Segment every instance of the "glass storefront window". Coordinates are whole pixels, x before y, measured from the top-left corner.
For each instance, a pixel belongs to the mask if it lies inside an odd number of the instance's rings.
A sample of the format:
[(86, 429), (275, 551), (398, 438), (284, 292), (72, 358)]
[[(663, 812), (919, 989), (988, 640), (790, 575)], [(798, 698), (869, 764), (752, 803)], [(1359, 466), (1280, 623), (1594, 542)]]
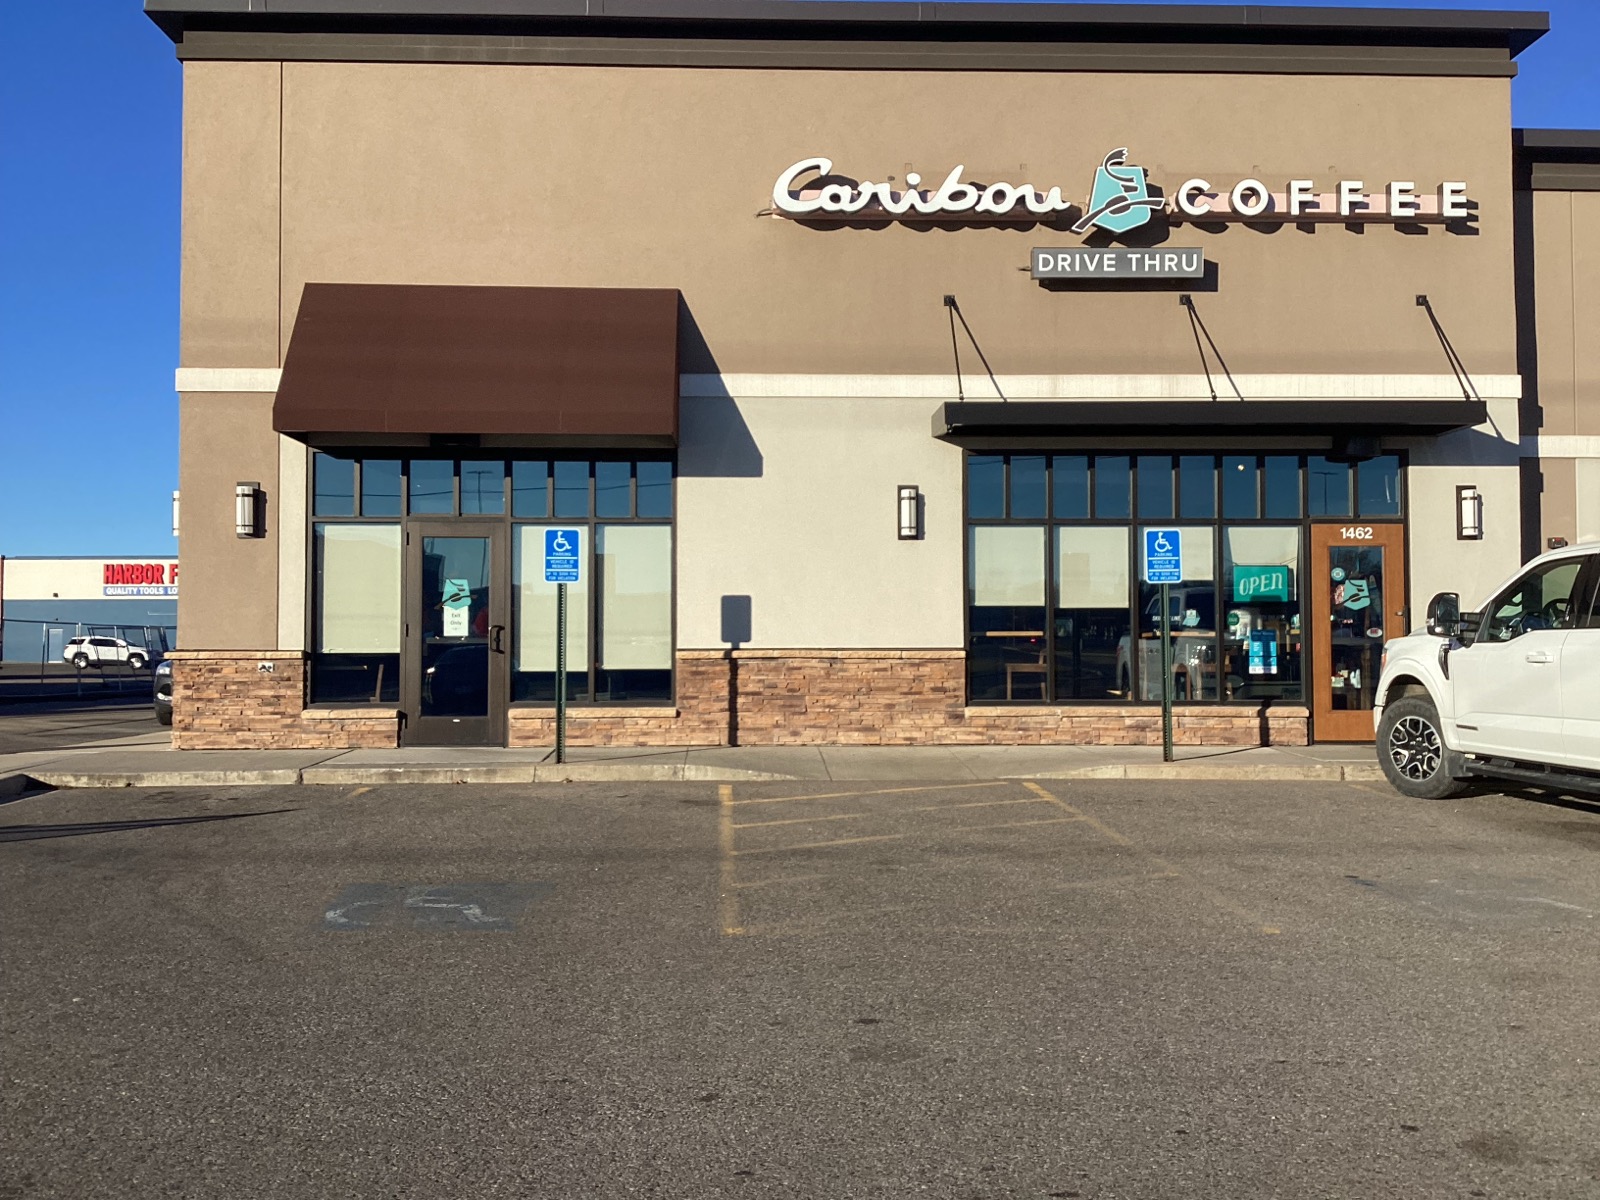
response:
[(1171, 458), (1166, 456), (1140, 456), (1137, 461), (1138, 497), (1138, 515), (1142, 518), (1170, 518), (1173, 514), (1173, 470)]
[(1358, 514), (1366, 518), (1401, 515), (1401, 504), (1399, 463), (1397, 456), (1380, 456), (1358, 463), (1357, 471)]
[(1045, 627), (1045, 527), (1043, 526), (975, 526), (968, 529), (969, 675), (972, 698), (989, 700), (1046, 699), (1048, 695), (1047, 631)]
[(1061, 526), (1055, 530), (1056, 600), (1052, 619), (1055, 665), (1055, 700), (1127, 698), (1130, 694), (1129, 662), (1130, 528), (1123, 526)]
[(501, 461), (468, 461), (460, 463), (460, 491), (461, 511), (463, 515), (501, 515), (504, 511), (504, 492), (505, 464)]
[(1131, 459), (1126, 456), (1112, 456), (1100, 455), (1094, 459), (1095, 493), (1095, 517), (1102, 519), (1131, 518)]
[[(1169, 633), (1172, 646), (1173, 695), (1177, 701), (1218, 699), (1217, 608), (1214, 561), (1215, 529), (1207, 526), (1181, 526), (1181, 553), (1182, 581), (1169, 587)], [(1139, 623), (1131, 652), (1134, 682), (1141, 700), (1161, 700), (1161, 586), (1141, 582), (1139, 596)]]
[(1018, 519), (1042, 519), (1046, 514), (1046, 477), (1044, 456), (1014, 456), (1009, 458), (1010, 476), (1009, 482), (1010, 498), (1009, 516)]
[(967, 482), (968, 500), (968, 516), (977, 519), (992, 519), (1001, 518), (1005, 515), (1004, 476), (1004, 457), (997, 455), (971, 455), (968, 460)]
[(590, 462), (562, 460), (554, 463), (554, 516), (558, 518), (586, 518), (590, 513), (590, 493), (589, 488)]
[(1303, 700), (1303, 639), (1299, 581), (1301, 538), (1300, 527), (1231, 527), (1224, 530), (1222, 563), (1225, 607), (1222, 650), (1225, 699), (1278, 700)]
[(631, 486), (631, 463), (626, 461), (597, 461), (594, 465), (595, 491), (595, 515), (604, 518), (628, 517), (632, 515)]
[(595, 571), (599, 596), (598, 629), (599, 653), (596, 665), (596, 700), (602, 702), (668, 701), (672, 693), (672, 528), (665, 525), (605, 525), (597, 528)]
[(409, 466), (409, 512), (418, 515), (448, 515), (454, 512), (455, 463), (451, 460), (422, 460), (412, 459)]
[(1266, 456), (1264, 463), (1264, 517), (1279, 519), (1286, 518), (1297, 519), (1301, 516), (1300, 459), (1296, 456)]
[(355, 460), (335, 457), (324, 453), (315, 453), (313, 460), (313, 516), (354, 516), (356, 512), (355, 503)]
[(512, 510), (515, 517), (545, 518), (549, 516), (549, 462), (541, 460), (512, 462)]
[[(544, 580), (543, 560), (546, 525), (515, 525), (512, 542), (512, 700), (553, 702), (556, 694), (558, 585)], [(589, 590), (592, 571), (584, 570), (579, 583), (567, 585), (567, 696), (570, 701), (589, 699)]]
[(671, 462), (646, 460), (636, 463), (636, 515), (641, 518), (670, 518), (673, 513), (673, 466)]
[(401, 483), (401, 462), (397, 459), (382, 460), (365, 458), (361, 464), (361, 515), (369, 517), (398, 517), (402, 515), (403, 503)]
[(317, 523), (314, 528), (314, 610), (310, 696), (312, 703), (397, 703), (399, 698), (401, 623), (401, 527), (397, 524), (356, 523), (348, 524)]
[(1259, 516), (1259, 504), (1256, 460), (1254, 456), (1225, 456), (1222, 460), (1222, 516), (1227, 519), (1252, 519)]
[(1179, 505), (1178, 518), (1183, 519), (1209, 519), (1217, 516), (1216, 481), (1216, 465), (1213, 456), (1181, 456), (1179, 460)]
[(1351, 500), (1351, 469), (1349, 464), (1336, 462), (1322, 456), (1313, 456), (1308, 459), (1307, 472), (1307, 490), (1309, 515), (1316, 517), (1345, 517), (1353, 515)]
[[(1135, 582), (1142, 526), (1183, 528), (1182, 582), (1170, 585), (1172, 680), (1179, 701), (1306, 703), (1310, 697), (1302, 573), (1312, 517), (1369, 504), (1381, 515), (1397, 515), (1403, 502), (1404, 474), (1399, 458), (1387, 455), (1352, 467), (1318, 456), (1280, 454), (1084, 455), (1065, 453), (1045, 457), (1049, 521), (1007, 518), (1008, 468), (1019, 456), (970, 454), (969, 467), (988, 481), (968, 479), (972, 507), (999, 514), (968, 524), (968, 696), (973, 702), (1028, 703), (1129, 700), (1155, 704), (1162, 690), (1159, 588)], [(1382, 563), (1366, 587), (1382, 590)], [(1372, 672), (1362, 663), (1348, 677), (1366, 680)]]
[(1087, 456), (1055, 456), (1051, 459), (1052, 487), (1052, 516), (1058, 519), (1075, 519), (1086, 518), (1090, 515), (1089, 462)]

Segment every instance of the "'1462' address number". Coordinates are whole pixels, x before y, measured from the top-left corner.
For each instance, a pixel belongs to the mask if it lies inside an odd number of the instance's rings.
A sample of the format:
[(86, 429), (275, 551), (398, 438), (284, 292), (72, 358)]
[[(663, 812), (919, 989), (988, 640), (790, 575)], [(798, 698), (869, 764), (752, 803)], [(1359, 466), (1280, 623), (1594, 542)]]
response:
[(1372, 540), (1374, 536), (1374, 529), (1370, 526), (1352, 526), (1340, 528), (1340, 537), (1355, 540)]

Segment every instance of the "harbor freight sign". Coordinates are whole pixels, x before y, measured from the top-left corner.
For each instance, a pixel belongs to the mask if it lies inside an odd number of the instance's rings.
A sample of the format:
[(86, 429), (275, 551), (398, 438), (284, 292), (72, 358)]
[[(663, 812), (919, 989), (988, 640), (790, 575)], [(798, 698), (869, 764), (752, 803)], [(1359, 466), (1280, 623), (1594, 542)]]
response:
[(1199, 278), (1203, 276), (1205, 263), (1203, 252), (1200, 248), (1161, 248), (1145, 249), (1071, 247), (1067, 248), (1034, 248), (1031, 253), (1031, 274), (1033, 279), (1132, 279), (1155, 278)]

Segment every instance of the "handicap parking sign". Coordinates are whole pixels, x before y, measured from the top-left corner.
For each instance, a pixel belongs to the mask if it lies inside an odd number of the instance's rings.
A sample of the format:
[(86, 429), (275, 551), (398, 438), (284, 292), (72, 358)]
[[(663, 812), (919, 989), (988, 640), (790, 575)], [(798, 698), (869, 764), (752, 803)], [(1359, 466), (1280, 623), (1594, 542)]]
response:
[(1183, 577), (1181, 561), (1181, 532), (1177, 529), (1144, 529), (1143, 580), (1152, 584), (1169, 584), (1180, 583)]
[(545, 530), (544, 578), (547, 583), (576, 583), (580, 581), (581, 569), (581, 530), (574, 528), (551, 528)]

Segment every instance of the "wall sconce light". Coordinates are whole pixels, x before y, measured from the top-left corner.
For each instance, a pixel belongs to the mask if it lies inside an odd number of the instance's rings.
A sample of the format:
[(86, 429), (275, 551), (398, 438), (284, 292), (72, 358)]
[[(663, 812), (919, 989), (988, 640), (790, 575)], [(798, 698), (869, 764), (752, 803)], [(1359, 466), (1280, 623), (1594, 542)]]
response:
[(236, 537), (249, 538), (261, 536), (260, 519), (260, 508), (261, 486), (259, 482), (237, 482), (235, 493)]
[(918, 540), (921, 536), (921, 499), (919, 489), (916, 485), (899, 485), (897, 490), (898, 506), (899, 540)]
[(1456, 488), (1457, 522), (1457, 540), (1481, 540), (1483, 536), (1482, 518), (1483, 514), (1483, 500), (1481, 494), (1474, 485), (1461, 485)]
[(172, 515), (172, 537), (176, 539), (180, 536), (180, 491), (174, 490), (171, 495)]

